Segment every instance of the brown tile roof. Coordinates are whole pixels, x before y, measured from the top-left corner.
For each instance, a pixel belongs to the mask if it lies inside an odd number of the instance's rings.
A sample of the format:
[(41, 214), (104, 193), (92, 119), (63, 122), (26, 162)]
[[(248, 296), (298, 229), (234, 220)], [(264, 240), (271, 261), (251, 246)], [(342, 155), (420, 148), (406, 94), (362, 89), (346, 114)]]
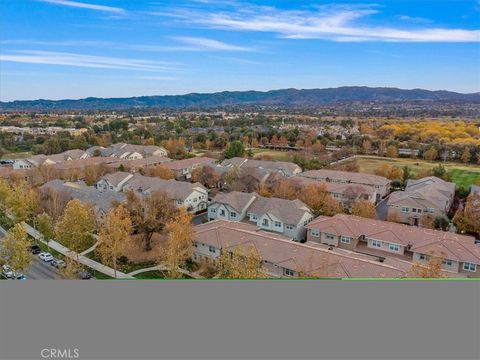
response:
[(325, 185), (328, 192), (331, 193), (336, 193), (344, 195), (354, 192), (355, 194), (373, 196), (376, 192), (375, 188), (371, 186), (365, 185), (356, 184), (348, 183), (336, 183), (328, 182), (311, 178), (299, 176), (298, 175), (287, 179), (292, 185), (299, 187), (306, 187), (312, 185)]
[(268, 213), (273, 215), (285, 223), (295, 225), (299, 223), (306, 213), (312, 214), (311, 210), (308, 206), (298, 199), (294, 200), (289, 200), (277, 198), (270, 198), (262, 197), (257, 195), (255, 201), (248, 207), (248, 212), (261, 216)]
[(336, 278), (389, 277), (398, 278), (407, 276), (405, 271), (392, 266), (383, 264), (377, 261), (368, 259), (364, 256), (357, 256), (353, 253), (330, 251), (326, 249), (292, 241), (282, 236), (257, 230), (254, 225), (220, 220), (216, 220), (205, 224), (195, 226), (195, 240), (202, 243), (222, 249), (234, 248), (238, 246), (246, 247), (253, 246), (257, 249), (262, 259), (281, 267), (304, 272), (312, 276), (324, 276)]
[(339, 214), (332, 217), (319, 217), (306, 226), (309, 229), (317, 229), (321, 232), (349, 236), (355, 238), (362, 236), (391, 243), (399, 244), (405, 246), (411, 246), (411, 251), (428, 254), (432, 251), (445, 253), (445, 257), (452, 260), (458, 260), (472, 262), (480, 264), (480, 247), (475, 244), (473, 237), (454, 233), (428, 229), (385, 221), (364, 218), (350, 215)]
[(180, 170), (182, 169), (191, 167), (195, 165), (202, 165), (215, 163), (217, 160), (212, 158), (204, 157), (197, 157), (193, 158), (190, 158), (181, 160), (177, 160), (169, 162), (164, 166), (172, 170)]
[(230, 159), (226, 159), (220, 164), (223, 166), (238, 166), (241, 168), (249, 168), (247, 167), (259, 168), (267, 170), (280, 170), (292, 174), (296, 171), (300, 171), (301, 169), (297, 164), (290, 162), (280, 161), (276, 161), (258, 160), (239, 157), (235, 157)]
[(242, 212), (249, 202), (258, 195), (255, 193), (245, 193), (237, 191), (234, 191), (226, 193), (218, 193), (212, 200), (211, 204), (218, 203), (223, 204), (227, 204), (239, 212)]

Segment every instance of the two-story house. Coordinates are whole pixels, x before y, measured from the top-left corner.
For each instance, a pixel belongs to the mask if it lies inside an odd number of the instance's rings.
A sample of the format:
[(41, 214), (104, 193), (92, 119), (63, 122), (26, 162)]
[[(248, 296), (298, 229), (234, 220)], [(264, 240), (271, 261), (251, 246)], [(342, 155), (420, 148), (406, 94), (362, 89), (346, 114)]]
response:
[(397, 219), (400, 222), (412, 225), (420, 225), (423, 217), (428, 216), (434, 219), (442, 216), (446, 216), (453, 203), (455, 192), (455, 184), (433, 176), (415, 180), (409, 180), (404, 191), (398, 191), (391, 193), (387, 201), (388, 217)]
[(315, 179), (325, 182), (334, 183), (353, 184), (374, 187), (376, 194), (376, 200), (378, 201), (387, 195), (390, 191), (390, 180), (381, 176), (363, 173), (358, 173), (343, 171), (321, 169), (319, 170), (313, 170), (304, 172), (298, 175), (300, 176)]
[(305, 225), (309, 223), (313, 218), (312, 210), (300, 200), (290, 200), (275, 198), (268, 198), (262, 197), (255, 193), (230, 192), (226, 194), (220, 194), (215, 197), (210, 204), (208, 213), (209, 219), (223, 219), (235, 221), (247, 221), (255, 224), (260, 229), (279, 233), (297, 241), (303, 241), (306, 234)]
[(314, 242), (379, 257), (392, 256), (400, 259), (426, 262), (429, 256), (436, 256), (444, 258), (444, 270), (456, 273), (462, 273), (472, 277), (480, 277), (480, 246), (476, 245), (474, 237), (453, 233), (416, 227), (390, 222), (348, 215), (340, 214), (333, 217), (321, 216), (307, 225), (308, 232), (307, 241)]

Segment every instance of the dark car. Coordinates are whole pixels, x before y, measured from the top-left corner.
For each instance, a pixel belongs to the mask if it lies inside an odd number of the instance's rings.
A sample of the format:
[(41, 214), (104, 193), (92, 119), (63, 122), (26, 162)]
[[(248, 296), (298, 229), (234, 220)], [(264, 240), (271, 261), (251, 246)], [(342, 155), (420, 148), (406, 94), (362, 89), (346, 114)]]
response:
[(80, 271), (79, 274), (80, 279), (85, 280), (91, 279), (92, 276), (91, 275), (88, 271)]
[(32, 245), (30, 248), (31, 253), (33, 254), (37, 254), (41, 253), (42, 250), (41, 249), (39, 246), (40, 245)]

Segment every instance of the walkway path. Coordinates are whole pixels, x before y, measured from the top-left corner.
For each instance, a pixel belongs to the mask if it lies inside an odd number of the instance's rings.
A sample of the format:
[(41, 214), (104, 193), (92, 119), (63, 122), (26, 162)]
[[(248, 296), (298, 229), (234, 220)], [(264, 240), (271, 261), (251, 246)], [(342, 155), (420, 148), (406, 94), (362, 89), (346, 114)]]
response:
[[(56, 251), (65, 256), (68, 256), (77, 259), (77, 253), (71, 250), (59, 243), (53, 240), (48, 241), (44, 240), (42, 235), (36, 230), (27, 223), (26, 228), (28, 234), (37, 240), (48, 246), (52, 249)], [(78, 255), (78, 259), (80, 263), (96, 271), (100, 272), (113, 278), (115, 278), (115, 273), (114, 269), (88, 258), (84, 254), (94, 250), (91, 248)], [(116, 274), (116, 278), (132, 279), (133, 277), (117, 270)]]
[[(152, 267), (140, 269), (131, 272), (126, 275), (132, 277), (136, 275), (147, 272), (154, 271), (167, 271), (168, 269), (166, 266), (162, 265), (158, 265)], [(197, 273), (193, 273), (183, 269), (179, 269), (179, 272), (190, 277), (197, 279), (204, 278)]]

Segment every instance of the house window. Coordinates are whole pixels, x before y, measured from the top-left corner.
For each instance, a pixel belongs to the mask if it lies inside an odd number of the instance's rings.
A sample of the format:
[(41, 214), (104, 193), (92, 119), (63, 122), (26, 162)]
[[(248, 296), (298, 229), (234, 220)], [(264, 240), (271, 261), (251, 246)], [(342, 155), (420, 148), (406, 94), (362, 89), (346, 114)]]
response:
[(232, 218), (236, 218), (237, 214), (235, 212), (231, 212), (230, 215)]
[(373, 248), (374, 247), (381, 248), (381, 241), (376, 240), (372, 240), (371, 244)]
[(311, 235), (314, 237), (319, 237), (320, 235), (320, 233), (318, 229), (311, 229)]
[(428, 256), (427, 256), (423, 254), (421, 254), (420, 256), (419, 254), (419, 259), (423, 261), (427, 261), (428, 260)]
[(258, 217), (256, 215), (252, 214), (250, 217), (250, 219), (254, 221), (258, 220)]
[(194, 242), (194, 247), (197, 248), (198, 246), (197, 242)]
[(276, 227), (281, 227), (281, 222), (277, 221), (276, 220), (274, 224), (275, 226)]
[(389, 250), (395, 252), (399, 252), (400, 250), (400, 246), (396, 244), (389, 244)]
[(212, 208), (210, 208), (210, 212), (212, 213), (216, 213), (216, 209)]
[(330, 234), (326, 233), (325, 236), (326, 240), (334, 240), (335, 238), (336, 237), (332, 234)]
[(443, 260), (443, 264), (450, 267), (453, 265), (453, 261), (448, 259), (444, 259), (446, 260)]
[(286, 268), (284, 268), (284, 275), (289, 276), (294, 276), (294, 271)]
[(341, 236), (341, 243), (348, 244), (352, 243), (351, 242), (352, 237), (351, 239), (351, 237), (343, 236)]
[(286, 225), (286, 229), (291, 231), (294, 230), (294, 226), (292, 225)]
[(225, 210), (222, 209), (220, 212), (220, 214), (221, 216), (225, 216)]
[(216, 251), (214, 246), (209, 246), (209, 252), (213, 253), (217, 252)]
[(428, 208), (427, 207), (426, 212), (432, 214), (430, 213), (434, 213), (435, 209), (434, 211), (434, 208)]
[(465, 262), (464, 261), (463, 268), (464, 270), (472, 272), (476, 272), (476, 267), (477, 265), (473, 263)]
[(409, 208), (407, 207), (402, 207), (401, 210), (402, 213), (408, 213), (409, 212)]
[(263, 224), (265, 226), (269, 226), (269, 222), (268, 219), (263, 219), (262, 225)]

